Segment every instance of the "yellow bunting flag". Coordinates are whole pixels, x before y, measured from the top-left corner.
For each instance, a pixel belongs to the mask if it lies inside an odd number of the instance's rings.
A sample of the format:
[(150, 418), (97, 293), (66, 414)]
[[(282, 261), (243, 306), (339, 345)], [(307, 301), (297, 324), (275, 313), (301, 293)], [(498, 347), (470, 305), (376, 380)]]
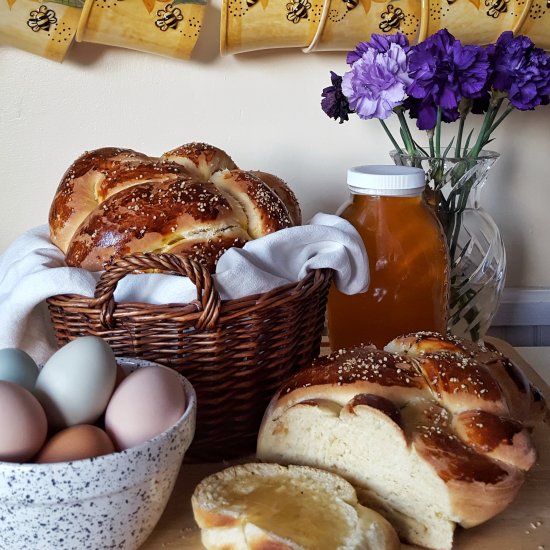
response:
[(154, 8), (156, 0), (143, 0), (143, 2), (148, 12), (151, 13)]

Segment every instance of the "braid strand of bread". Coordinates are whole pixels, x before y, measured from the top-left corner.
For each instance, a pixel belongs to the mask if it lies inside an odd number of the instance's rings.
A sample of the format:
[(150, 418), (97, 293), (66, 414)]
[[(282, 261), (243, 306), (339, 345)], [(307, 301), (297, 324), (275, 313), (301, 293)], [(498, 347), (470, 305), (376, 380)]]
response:
[(212, 272), (222, 253), (230, 247), (241, 247), (248, 241), (296, 224), (299, 219), (299, 207), (295, 196), (281, 179), (267, 173), (262, 177), (239, 169), (224, 151), (205, 143), (190, 143), (163, 154), (161, 158), (153, 158), (132, 150), (109, 147), (85, 153), (72, 164), (63, 176), (53, 200), (49, 216), (51, 241), (65, 253), (67, 265), (95, 271), (103, 269), (122, 256), (138, 252), (168, 252), (185, 254), (202, 263)]

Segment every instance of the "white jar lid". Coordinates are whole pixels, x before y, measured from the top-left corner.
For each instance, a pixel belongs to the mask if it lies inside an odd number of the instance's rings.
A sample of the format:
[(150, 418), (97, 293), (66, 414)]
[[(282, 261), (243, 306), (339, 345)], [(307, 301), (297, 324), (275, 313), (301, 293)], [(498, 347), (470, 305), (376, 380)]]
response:
[(379, 195), (412, 196), (421, 194), (425, 186), (425, 174), (422, 169), (413, 167), (392, 165), (366, 165), (350, 168), (347, 173), (347, 183), (349, 188), (352, 193), (360, 194)]

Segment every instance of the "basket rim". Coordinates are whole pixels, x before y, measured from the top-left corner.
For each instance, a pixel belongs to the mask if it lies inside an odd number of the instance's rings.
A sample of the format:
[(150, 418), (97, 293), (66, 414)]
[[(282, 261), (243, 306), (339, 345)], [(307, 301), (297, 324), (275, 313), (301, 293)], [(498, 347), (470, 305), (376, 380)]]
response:
[[(295, 298), (298, 293), (305, 292), (328, 283), (332, 277), (333, 270), (329, 268), (312, 269), (299, 281), (287, 283), (263, 293), (256, 293), (239, 298), (220, 301), (219, 316), (225, 322), (242, 315), (244, 309), (251, 313), (258, 310), (280, 305)], [(159, 316), (164, 316), (176, 322), (189, 322), (197, 320), (203, 312), (201, 301), (197, 299), (187, 303), (150, 304), (143, 302), (122, 302), (116, 304), (116, 309), (113, 313), (113, 318), (121, 321), (124, 317), (133, 316), (137, 312), (154, 317)], [(48, 297), (46, 301), (49, 307), (57, 307), (69, 309), (88, 309), (95, 312), (100, 310), (100, 306), (89, 303), (96, 301), (93, 297), (89, 297), (77, 294), (59, 294)]]

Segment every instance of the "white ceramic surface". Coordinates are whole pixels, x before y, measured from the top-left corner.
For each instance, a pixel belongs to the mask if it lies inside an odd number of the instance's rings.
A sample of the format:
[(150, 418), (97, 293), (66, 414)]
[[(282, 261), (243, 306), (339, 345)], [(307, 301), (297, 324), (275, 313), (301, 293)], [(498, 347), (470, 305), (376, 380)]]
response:
[[(158, 436), (136, 447), (96, 458), (52, 464), (20, 464), (0, 462), (0, 550), (77, 550), (136, 549), (143, 543), (158, 522), (172, 491), (185, 453), (194, 436), (196, 413), (196, 395), (190, 383), (181, 377), (187, 399), (187, 409), (176, 424)], [(127, 372), (155, 363), (133, 359), (118, 359)]]

